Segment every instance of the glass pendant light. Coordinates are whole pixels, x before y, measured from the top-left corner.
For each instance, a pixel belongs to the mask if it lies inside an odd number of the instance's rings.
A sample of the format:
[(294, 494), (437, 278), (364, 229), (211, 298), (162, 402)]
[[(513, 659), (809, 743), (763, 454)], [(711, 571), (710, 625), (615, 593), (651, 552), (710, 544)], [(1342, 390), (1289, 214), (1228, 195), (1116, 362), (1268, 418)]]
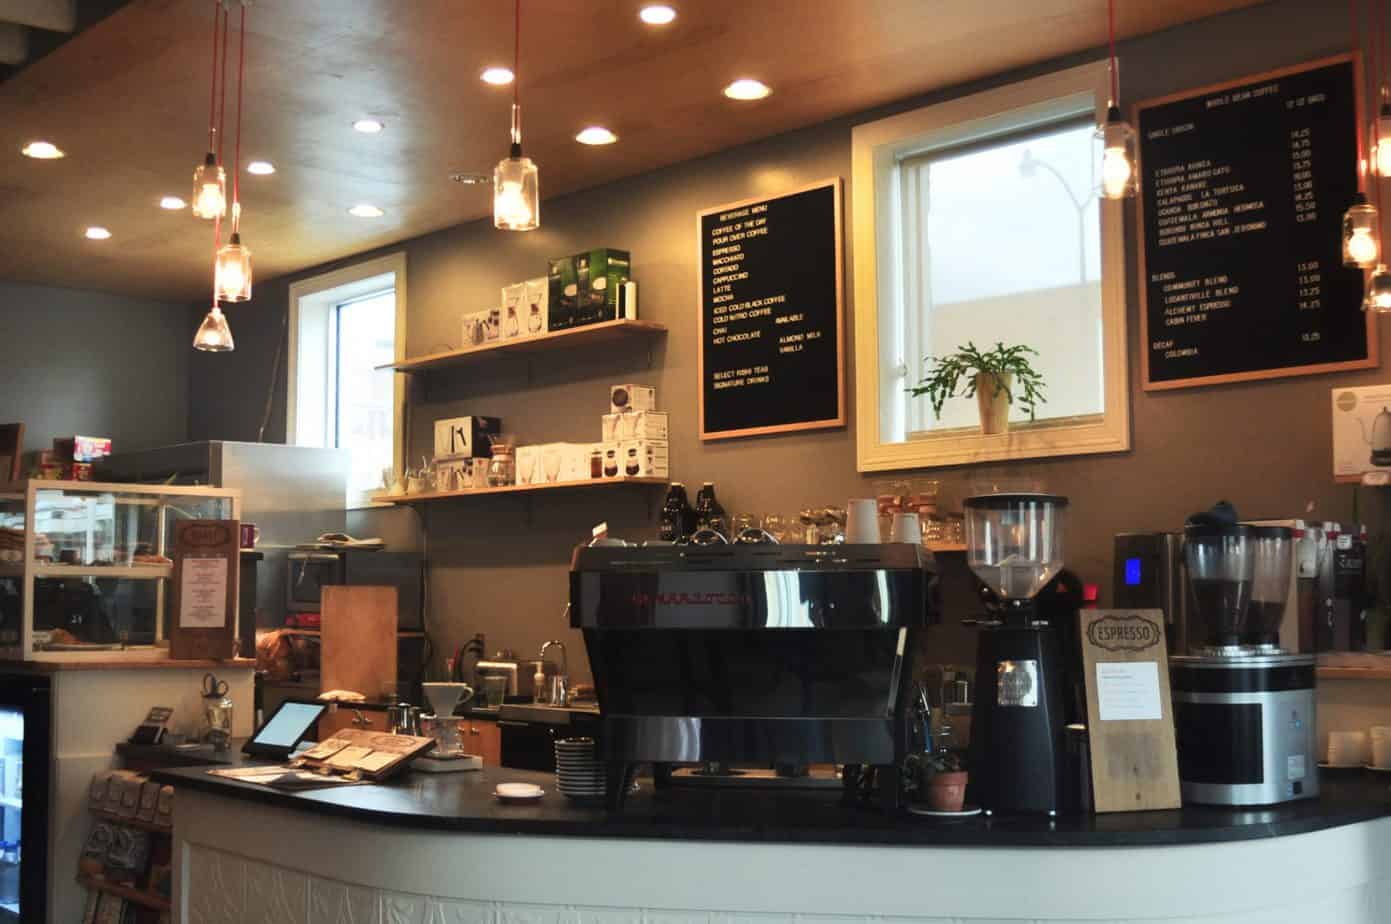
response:
[(228, 244), (222, 246), (218, 251), (216, 265), (216, 295), (219, 301), (232, 302), (250, 301), (252, 291), (252, 270), (250, 249), (242, 244), (239, 232), (233, 231)]
[(1343, 219), (1343, 262), (1345, 266), (1370, 270), (1378, 264), (1380, 256), (1379, 240), (1377, 231), (1378, 217), (1377, 209), (1369, 202), (1364, 194), (1359, 192), (1353, 204), (1346, 212)]
[(1369, 278), (1363, 306), (1364, 310), (1380, 313), (1391, 313), (1391, 272), (1386, 265), (1379, 263)]
[[(214, 25), (208, 142), (208, 149), (203, 162), (196, 167), (193, 173), (193, 186), (190, 201), (192, 214), (203, 219), (212, 220), (224, 217), (226, 213), (226, 176), (216, 153), (217, 126), (218, 70), (220, 59), (225, 74), (225, 13), (222, 3), (214, 3)], [(222, 42), (223, 52), (219, 60), (219, 37)]]
[(515, 20), (514, 73), (518, 75), (514, 82), (514, 99), (512, 107), (511, 143), (509, 155), (498, 163), (494, 171), (494, 226), (500, 230), (517, 231), (529, 231), (539, 227), (539, 183), (537, 165), (530, 159), (523, 156), (521, 142), (519, 92), (520, 0), (516, 0)]
[(1371, 137), (1375, 139), (1370, 152), (1369, 165), (1372, 173), (1383, 178), (1391, 178), (1391, 101), (1387, 101), (1387, 88), (1383, 85), (1382, 92), (1383, 100), (1379, 114), (1371, 129)]
[(198, 350), (208, 352), (228, 352), (234, 350), (234, 341), (226, 318), (215, 301), (210, 311), (203, 321), (195, 335), (193, 347)]
[(1110, 51), (1109, 66), (1111, 91), (1106, 120), (1096, 131), (1096, 137), (1103, 149), (1101, 171), (1098, 193), (1102, 198), (1115, 200), (1136, 196), (1139, 186), (1134, 130), (1122, 117), (1118, 105), (1118, 78), (1115, 45), (1114, 0), (1108, 0), (1108, 36)]

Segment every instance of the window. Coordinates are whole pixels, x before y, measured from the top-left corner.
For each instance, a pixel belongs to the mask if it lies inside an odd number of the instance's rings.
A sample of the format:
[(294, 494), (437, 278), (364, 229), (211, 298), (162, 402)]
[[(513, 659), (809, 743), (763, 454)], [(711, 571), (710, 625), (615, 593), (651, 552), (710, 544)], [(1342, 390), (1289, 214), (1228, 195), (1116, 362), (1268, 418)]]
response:
[[(1129, 442), (1122, 208), (1095, 195), (1100, 152), (1093, 136), (1105, 109), (1106, 67), (1095, 64), (859, 126), (853, 132), (858, 426), (857, 447), (860, 470), (883, 470), (1128, 449)], [(951, 399), (937, 415), (927, 398), (908, 395), (938, 357), (970, 342), (987, 349), (998, 341), (1037, 349), (1033, 364), (1044, 376), (1047, 394), (1033, 422), (1016, 406), (1007, 434), (983, 436), (974, 399)]]
[(349, 451), (347, 505), (356, 507), (367, 502), (370, 493), (381, 488), (384, 469), (398, 469), (403, 461), (401, 446), (403, 390), (399, 375), (378, 367), (404, 356), (405, 282), (405, 256), (397, 254), (294, 284), (291, 288), (290, 440), (298, 445), (339, 448)]

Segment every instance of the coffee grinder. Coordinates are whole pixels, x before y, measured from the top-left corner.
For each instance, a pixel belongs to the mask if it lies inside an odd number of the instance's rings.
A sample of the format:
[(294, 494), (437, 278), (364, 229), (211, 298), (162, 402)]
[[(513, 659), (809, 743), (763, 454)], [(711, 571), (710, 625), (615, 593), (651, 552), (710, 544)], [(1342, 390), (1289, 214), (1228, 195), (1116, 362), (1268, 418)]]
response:
[(1234, 512), (1224, 516), (1220, 508), (1191, 518), (1185, 529), (1184, 552), (1189, 578), (1189, 603), (1206, 627), (1206, 643), (1196, 653), (1172, 658), (1170, 664), (1182, 796), (1185, 803), (1224, 805), (1263, 805), (1316, 797), (1319, 790), (1316, 756), (1315, 658), (1311, 655), (1289, 654), (1279, 647), (1279, 627), (1287, 604), (1295, 534), (1287, 527), (1237, 525)]
[(1021, 493), (974, 496), (964, 501), (968, 564), (973, 572), (1002, 602), (995, 621), (983, 623), (979, 639), (970, 753), (970, 798), (987, 811), (1058, 814), (1066, 727), (1064, 688), (1065, 663), (1054, 628), (1040, 616), (1035, 597), (1063, 568), (1063, 536), (1067, 497)]

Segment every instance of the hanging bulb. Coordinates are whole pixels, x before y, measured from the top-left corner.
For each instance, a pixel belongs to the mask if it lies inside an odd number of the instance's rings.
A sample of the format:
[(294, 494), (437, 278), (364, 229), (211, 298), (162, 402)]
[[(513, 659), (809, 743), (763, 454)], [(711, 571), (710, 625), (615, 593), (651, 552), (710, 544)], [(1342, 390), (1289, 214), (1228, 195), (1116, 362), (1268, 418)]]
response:
[(214, 154), (210, 151), (206, 156), (205, 161), (195, 169), (193, 180), (192, 213), (199, 218), (212, 219), (223, 217), (226, 211), (225, 178), (225, 171), (217, 162)]
[(1368, 169), (1375, 175), (1385, 178), (1391, 178), (1391, 98), (1388, 98), (1388, 88), (1384, 85), (1381, 89), (1382, 102), (1379, 113), (1369, 132), (1369, 137), (1377, 140), (1373, 143), (1369, 152), (1369, 160)]
[(1384, 264), (1379, 263), (1368, 280), (1363, 307), (1364, 311), (1374, 311), (1380, 313), (1391, 313), (1391, 270)]
[(215, 300), (210, 311), (201, 324), (194, 338), (193, 347), (198, 350), (208, 352), (226, 352), (234, 350), (234, 341), (226, 318)]
[(1135, 196), (1138, 190), (1138, 174), (1135, 168), (1135, 135), (1130, 126), (1122, 119), (1118, 108), (1113, 105), (1108, 108), (1107, 121), (1097, 129), (1096, 138), (1102, 142), (1103, 150), (1099, 194), (1105, 199), (1121, 199)]
[(238, 302), (250, 300), (252, 288), (252, 270), (250, 249), (241, 243), (240, 234), (234, 231), (228, 243), (220, 248), (217, 254), (215, 269), (216, 277), (216, 297), (219, 301)]
[(525, 231), (539, 228), (539, 182), (537, 165), (531, 160), (523, 156), (520, 140), (519, 107), (514, 102), (513, 113), (512, 142), (509, 155), (498, 163), (494, 171), (494, 226), (500, 230)]
[(1364, 194), (1358, 193), (1353, 205), (1346, 211), (1343, 220), (1343, 261), (1345, 266), (1366, 269), (1372, 268), (1379, 262), (1380, 252), (1377, 230), (1378, 216), (1376, 208), (1370, 204)]

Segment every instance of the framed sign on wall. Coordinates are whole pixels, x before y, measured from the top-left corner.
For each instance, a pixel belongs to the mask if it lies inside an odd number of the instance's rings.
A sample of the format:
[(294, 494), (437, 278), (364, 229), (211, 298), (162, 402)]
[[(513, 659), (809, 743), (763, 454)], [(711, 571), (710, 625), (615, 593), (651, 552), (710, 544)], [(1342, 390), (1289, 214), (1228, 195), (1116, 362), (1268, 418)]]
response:
[(1379, 360), (1374, 315), (1362, 310), (1362, 271), (1342, 265), (1341, 218), (1358, 193), (1358, 121), (1362, 106), (1360, 60), (1348, 54), (1140, 103), (1136, 107), (1141, 183), (1139, 207), (1142, 350), (1145, 389), (1156, 390), (1377, 367)]
[(739, 201), (700, 211), (697, 222), (699, 245), (699, 406), (701, 439), (711, 440), (841, 426), (845, 423), (842, 204), (841, 179), (837, 177), (775, 196)]

